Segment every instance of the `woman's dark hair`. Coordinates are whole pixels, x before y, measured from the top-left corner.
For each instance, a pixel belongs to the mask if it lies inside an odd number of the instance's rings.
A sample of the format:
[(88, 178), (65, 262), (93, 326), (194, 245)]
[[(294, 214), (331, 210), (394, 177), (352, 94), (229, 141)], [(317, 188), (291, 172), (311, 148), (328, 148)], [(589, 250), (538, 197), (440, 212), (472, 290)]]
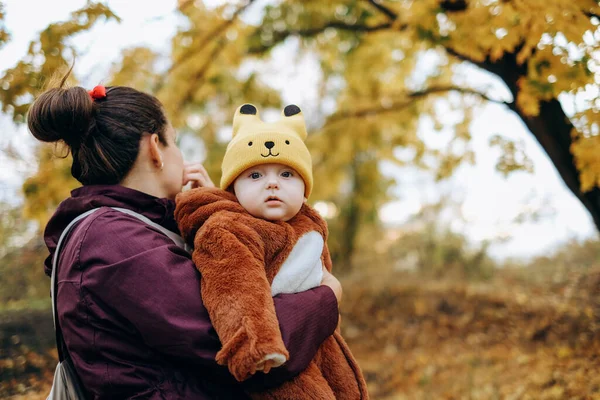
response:
[(167, 121), (161, 104), (155, 97), (132, 88), (120, 86), (106, 87), (106, 97), (93, 100), (87, 90), (81, 87), (62, 88), (68, 75), (63, 78), (60, 87), (47, 90), (36, 99), (28, 111), (28, 128), (37, 139), (46, 142), (64, 141), (69, 147), (73, 157), (71, 172), (74, 177), (84, 185), (99, 184), (119, 184), (131, 169), (139, 153), (140, 141), (143, 135), (156, 133), (163, 145), (167, 145), (166, 132)]

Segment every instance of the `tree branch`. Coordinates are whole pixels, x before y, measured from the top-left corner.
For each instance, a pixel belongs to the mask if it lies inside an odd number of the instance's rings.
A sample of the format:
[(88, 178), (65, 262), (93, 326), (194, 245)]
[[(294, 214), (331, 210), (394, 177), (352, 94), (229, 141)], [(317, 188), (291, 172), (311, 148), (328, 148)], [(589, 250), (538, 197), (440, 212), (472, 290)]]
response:
[(584, 14), (589, 17), (591, 18), (594, 17), (598, 19), (600, 19), (600, 14), (596, 13), (589, 11), (591, 12), (584, 11)]
[(368, 2), (384, 14), (391, 20), (396, 20), (397, 18), (397, 14), (395, 13), (390, 9), (386, 7), (381, 4), (380, 3), (381, 0), (367, 0)]
[(407, 95), (412, 98), (418, 98), (426, 96), (430, 94), (434, 94), (446, 92), (455, 91), (464, 94), (470, 94), (475, 95), (486, 101), (504, 105), (509, 105), (510, 103), (500, 100), (494, 99), (483, 93), (471, 88), (466, 88), (454, 86), (436, 86), (419, 91), (410, 93)]
[[(261, 44), (260, 46), (248, 48), (248, 54), (260, 54), (272, 48), (279, 43), (283, 42), (287, 37), (292, 36), (310, 37), (315, 36), (323, 32), (327, 29), (330, 28), (348, 31), (361, 32), (373, 32), (391, 28), (393, 23), (388, 22), (370, 26), (366, 25), (358, 25), (348, 24), (337, 21), (331, 21), (322, 26), (314, 28), (289, 30), (280, 33), (276, 33), (274, 39), (268, 44)], [(261, 29), (258, 27), (257, 31)]]
[(192, 101), (195, 93), (205, 82), (205, 75), (213, 62), (215, 62), (219, 55), (224, 49), (226, 46), (226, 44), (222, 39), (214, 48), (211, 53), (207, 58), (207, 60), (195, 74), (190, 79), (190, 83), (187, 87), (185, 93), (178, 102), (178, 106), (177, 109), (181, 109), (185, 105)]
[(440, 7), (447, 12), (454, 12), (465, 11), (468, 7), (466, 0), (444, 0), (440, 2)]
[(363, 32), (372, 32), (390, 28), (393, 25), (389, 22), (371, 26), (365, 25), (348, 24), (341, 22), (336, 21), (332, 21), (321, 27), (309, 29), (293, 31), (289, 31), (293, 34), (297, 34), (303, 36), (313, 36), (327, 29), (327, 28), (331, 28), (348, 31)]
[(337, 113), (330, 117), (328, 123), (336, 123), (342, 120), (354, 118), (373, 116), (388, 112), (392, 112), (399, 111), (411, 105), (413, 100), (421, 99), (429, 95), (455, 91), (464, 94), (471, 94), (479, 97), (486, 101), (504, 105), (512, 109), (513, 104), (514, 104), (491, 98), (485, 94), (470, 88), (465, 88), (453, 86), (440, 86), (425, 89), (421, 91), (412, 92), (405, 95), (408, 99), (403, 101), (394, 103), (388, 107), (380, 106), (351, 111)]
[[(199, 52), (203, 50), (207, 45), (222, 35), (224, 31), (228, 28), (237, 20), (238, 16), (250, 6), (255, 0), (247, 0), (245, 4), (239, 7), (235, 11), (230, 19), (224, 21), (209, 33), (205, 35), (203, 39), (194, 49), (190, 49), (182, 56), (177, 61), (176, 59), (165, 74), (163, 74), (163, 78), (156, 84), (153, 92), (156, 93), (161, 89), (164, 84), (167, 77), (176, 69), (185, 63)], [(180, 8), (184, 8), (193, 4), (192, 1), (181, 4)]]

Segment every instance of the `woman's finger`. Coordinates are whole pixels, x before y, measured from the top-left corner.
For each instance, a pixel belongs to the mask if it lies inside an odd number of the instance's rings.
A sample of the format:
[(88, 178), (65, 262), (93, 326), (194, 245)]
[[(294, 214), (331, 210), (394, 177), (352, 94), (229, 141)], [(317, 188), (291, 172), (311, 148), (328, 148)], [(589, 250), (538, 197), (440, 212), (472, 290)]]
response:
[(205, 170), (202, 165), (201, 163), (186, 163), (184, 166), (184, 170), (190, 172), (200, 172), (201, 170)]
[(210, 187), (215, 187), (214, 183), (213, 183), (211, 178), (204, 166), (202, 164), (198, 163), (197, 166), (199, 170), (199, 174), (200, 173), (204, 176), (207, 183), (208, 185), (209, 183)]
[(323, 277), (320, 285), (325, 285), (330, 287), (333, 291), (338, 301), (338, 303), (341, 302), (343, 290), (341, 284), (337, 278), (333, 275), (323, 266)]
[(189, 164), (185, 164), (184, 169), (185, 171), (190, 172), (199, 172), (206, 176), (208, 176), (208, 172), (207, 171), (201, 163), (187, 163)]
[(192, 188), (203, 187), (215, 187), (208, 173), (201, 163), (191, 163), (184, 166), (183, 177), (183, 185), (185, 186), (187, 183), (192, 182)]
[(206, 177), (201, 173), (197, 172), (198, 173), (189, 173), (184, 177), (183, 184), (184, 186), (191, 182), (191, 188), (206, 187), (215, 187), (211, 180)]

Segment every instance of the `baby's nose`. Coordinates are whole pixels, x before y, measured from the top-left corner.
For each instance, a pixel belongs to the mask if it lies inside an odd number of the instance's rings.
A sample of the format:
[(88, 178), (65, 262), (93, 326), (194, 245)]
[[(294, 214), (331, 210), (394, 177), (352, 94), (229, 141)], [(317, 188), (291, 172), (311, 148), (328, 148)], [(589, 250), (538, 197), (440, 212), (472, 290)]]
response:
[(266, 141), (265, 144), (265, 146), (269, 149), (273, 148), (274, 146), (274, 142), (272, 141)]

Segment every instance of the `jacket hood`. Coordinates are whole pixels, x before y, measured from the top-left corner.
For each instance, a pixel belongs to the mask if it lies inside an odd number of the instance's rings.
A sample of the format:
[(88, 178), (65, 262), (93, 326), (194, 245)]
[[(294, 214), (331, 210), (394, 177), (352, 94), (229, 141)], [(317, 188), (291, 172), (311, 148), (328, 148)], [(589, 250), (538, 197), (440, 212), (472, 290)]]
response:
[(235, 195), (227, 191), (217, 188), (199, 188), (186, 191), (177, 195), (176, 199), (175, 218), (182, 236), (188, 244), (192, 244), (197, 231), (206, 221), (210, 216), (220, 211), (228, 211), (243, 214), (247, 214), (247, 212), (239, 203)]
[[(197, 232), (208, 219), (216, 213), (224, 211), (242, 215), (246, 217), (250, 215), (242, 206), (233, 193), (217, 188), (199, 188), (183, 192), (177, 195), (176, 200), (176, 206), (174, 214), (181, 235), (188, 244), (193, 247), (195, 237)], [(300, 210), (297, 215), (287, 222), (262, 220), (256, 217), (254, 225), (255, 230), (262, 226), (265, 229), (272, 229), (273, 225), (277, 225), (281, 226), (288, 225), (295, 226), (303, 223), (300, 221), (309, 219), (320, 232), (327, 238), (327, 229), (326, 222), (321, 218), (317, 212), (305, 203)]]
[(70, 222), (79, 215), (93, 208), (106, 207), (119, 207), (129, 209), (145, 216), (154, 222), (174, 232), (178, 232), (173, 216), (174, 206), (174, 201), (164, 198), (160, 198), (132, 189), (118, 185), (88, 185), (73, 190), (70, 197), (62, 201), (49, 221), (44, 232), (44, 240), (50, 252), (49, 256), (45, 261), (45, 271), (47, 275), (51, 275), (52, 259), (56, 245), (63, 231)]

